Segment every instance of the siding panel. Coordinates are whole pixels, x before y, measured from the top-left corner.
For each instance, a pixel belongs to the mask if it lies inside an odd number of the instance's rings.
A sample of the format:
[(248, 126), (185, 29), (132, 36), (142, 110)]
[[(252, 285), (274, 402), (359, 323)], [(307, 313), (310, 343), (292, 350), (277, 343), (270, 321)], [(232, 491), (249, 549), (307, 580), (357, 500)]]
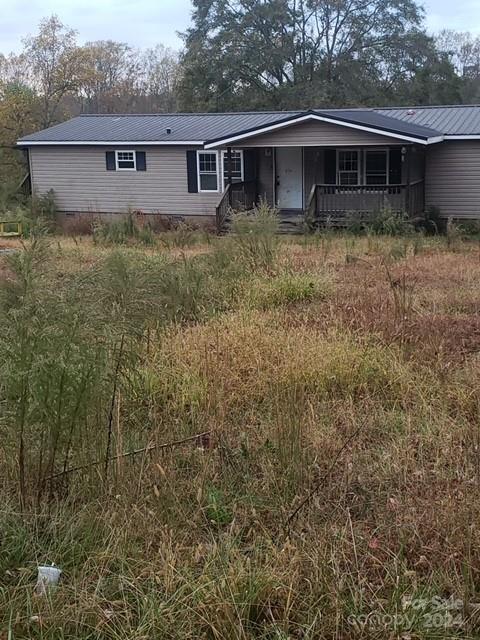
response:
[(310, 192), (313, 184), (320, 184), (324, 183), (324, 149), (312, 147), (304, 148), (304, 202), (307, 203), (309, 198)]
[(214, 215), (216, 205), (221, 197), (221, 193), (188, 193), (187, 186), (186, 147), (137, 147), (136, 151), (146, 151), (146, 172), (106, 171), (105, 155), (107, 147), (32, 147), (30, 151), (34, 192), (41, 194), (54, 189), (59, 210), (64, 212), (119, 213), (138, 208), (146, 213), (156, 213), (166, 215)]
[(374, 134), (343, 126), (322, 122), (305, 122), (261, 135), (239, 142), (242, 147), (253, 146), (280, 146), (284, 145), (291, 146), (343, 146), (363, 144), (367, 145), (390, 144), (398, 142), (395, 138)]
[(426, 206), (434, 206), (439, 208), (442, 217), (470, 218), (480, 218), (480, 141), (455, 141), (436, 144), (428, 148), (426, 156)]

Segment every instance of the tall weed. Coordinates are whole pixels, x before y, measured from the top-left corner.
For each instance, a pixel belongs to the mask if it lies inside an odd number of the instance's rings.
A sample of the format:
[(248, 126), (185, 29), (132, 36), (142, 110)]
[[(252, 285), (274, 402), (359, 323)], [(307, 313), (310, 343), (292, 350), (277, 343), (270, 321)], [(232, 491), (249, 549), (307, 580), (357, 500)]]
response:
[(250, 212), (233, 213), (232, 222), (233, 241), (238, 256), (252, 271), (261, 270), (267, 271), (273, 268), (278, 253), (278, 230), (279, 226), (277, 210), (269, 206), (266, 201), (262, 202)]

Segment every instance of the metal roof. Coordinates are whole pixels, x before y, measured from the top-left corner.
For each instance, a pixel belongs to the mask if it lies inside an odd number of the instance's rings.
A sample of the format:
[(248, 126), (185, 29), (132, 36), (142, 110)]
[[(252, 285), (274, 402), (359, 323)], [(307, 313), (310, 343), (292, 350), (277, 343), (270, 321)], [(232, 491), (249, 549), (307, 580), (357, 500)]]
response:
[(398, 108), (393, 107), (389, 108), (376, 109), (376, 112), (391, 118), (399, 119), (403, 122), (430, 127), (436, 130), (443, 135), (480, 135), (480, 105), (454, 105), (452, 106), (441, 106)]
[[(252, 112), (248, 113), (214, 114), (160, 114), (138, 115), (82, 115), (47, 129), (26, 136), (19, 141), (68, 142), (94, 141), (101, 142), (173, 142), (194, 141), (201, 142), (244, 129), (265, 125), (293, 115), (298, 112)], [(171, 133), (167, 133), (167, 129), (171, 129)]]
[(340, 110), (328, 110), (315, 113), (332, 116), (339, 120), (362, 125), (389, 132), (424, 138), (437, 137), (439, 132), (434, 128), (427, 124), (407, 121), (390, 116), (376, 110), (368, 109), (363, 110), (359, 109), (342, 109)]
[(480, 135), (480, 106), (444, 106), (438, 107), (414, 107), (366, 109), (323, 109), (311, 111), (244, 112), (232, 113), (96, 115), (81, 115), (65, 122), (21, 138), (18, 143), (27, 145), (31, 142), (38, 144), (99, 143), (151, 143), (169, 144), (213, 142), (224, 138), (243, 135), (270, 125), (276, 125), (310, 115), (314, 115), (356, 126), (425, 140), (445, 135)]

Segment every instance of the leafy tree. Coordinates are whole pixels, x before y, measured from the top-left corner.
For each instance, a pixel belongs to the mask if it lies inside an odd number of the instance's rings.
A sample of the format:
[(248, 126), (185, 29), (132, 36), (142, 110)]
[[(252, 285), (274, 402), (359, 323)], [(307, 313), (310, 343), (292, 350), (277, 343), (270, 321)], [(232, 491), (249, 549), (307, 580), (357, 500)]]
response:
[(15, 147), (17, 139), (34, 128), (38, 117), (39, 102), (33, 91), (27, 86), (12, 82), (7, 84), (4, 80), (0, 85), (0, 209), (4, 208), (6, 198), (12, 196), (21, 178), (26, 173), (26, 166), (21, 151)]
[(404, 87), (409, 80), (419, 79), (426, 63), (436, 66), (449, 63), (437, 57), (434, 43), (423, 30), (423, 12), (415, 0), (268, 0), (194, 0), (193, 25), (184, 35), (185, 49), (182, 59), (183, 77), (180, 87), (181, 101), (186, 108), (216, 110), (251, 107), (304, 108), (319, 105), (328, 106), (370, 104), (398, 99), (398, 87)]
[(62, 24), (58, 17), (54, 15), (41, 21), (38, 35), (27, 37), (24, 42), (25, 46), (24, 55), (31, 71), (33, 89), (37, 91), (42, 103), (40, 119), (41, 126), (48, 127), (63, 115), (59, 113), (62, 101), (66, 96), (79, 88), (84, 70), (84, 58), (82, 49), (76, 45), (76, 32)]

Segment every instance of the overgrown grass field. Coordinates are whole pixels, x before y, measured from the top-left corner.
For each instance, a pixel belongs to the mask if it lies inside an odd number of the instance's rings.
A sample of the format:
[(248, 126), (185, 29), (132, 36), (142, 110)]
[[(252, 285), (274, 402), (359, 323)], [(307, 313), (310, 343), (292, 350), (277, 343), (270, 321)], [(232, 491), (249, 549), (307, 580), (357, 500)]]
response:
[[(96, 237), (63, 238), (37, 234), (29, 240), (3, 242), (18, 252), (0, 255), (0, 483), (0, 638), (144, 640), (149, 639), (273, 640), (331, 638), (479, 638), (480, 560), (480, 244), (457, 236), (355, 236), (327, 231), (304, 237), (277, 237), (271, 228), (242, 220), (235, 235), (219, 238), (182, 231), (113, 244)], [(55, 562), (63, 571), (60, 586), (44, 597), (34, 594), (37, 565)]]

